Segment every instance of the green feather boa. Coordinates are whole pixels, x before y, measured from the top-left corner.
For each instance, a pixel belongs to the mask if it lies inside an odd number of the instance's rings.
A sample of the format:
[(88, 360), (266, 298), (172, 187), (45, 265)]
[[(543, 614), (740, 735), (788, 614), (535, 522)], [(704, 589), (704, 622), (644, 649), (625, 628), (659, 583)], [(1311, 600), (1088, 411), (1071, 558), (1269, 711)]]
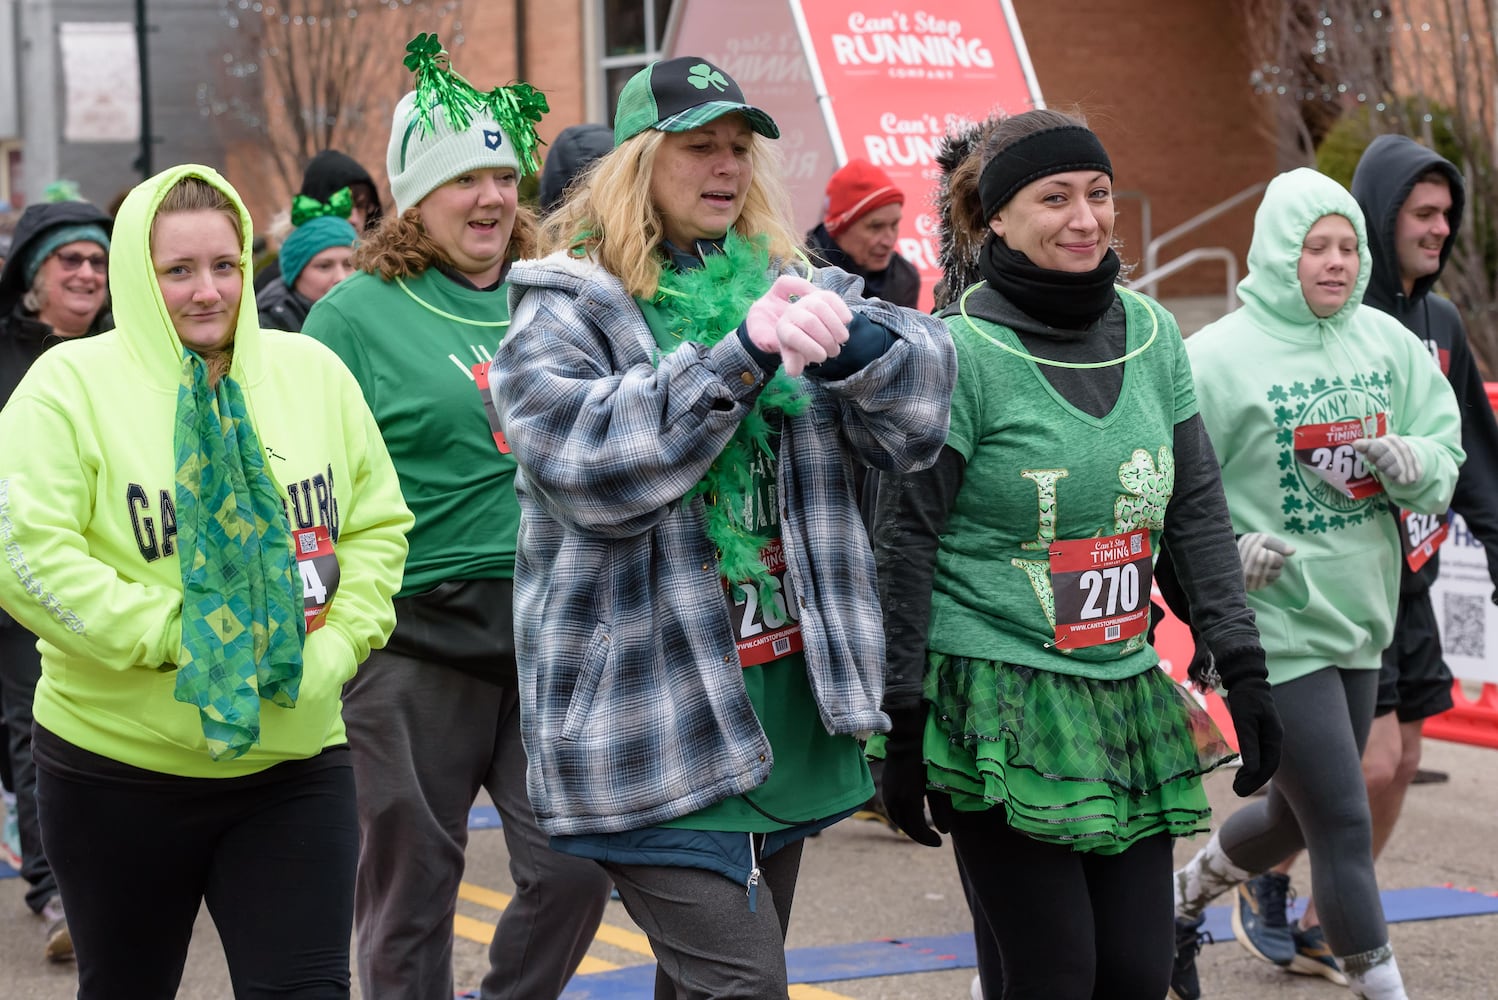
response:
[[(753, 487), (752, 470), (757, 453), (775, 458), (770, 445), (772, 427), (767, 415), (774, 410), (787, 417), (803, 414), (811, 403), (799, 385), (780, 368), (771, 378), (724, 449), (684, 500), (704, 497), (708, 537), (718, 550), (722, 572), (729, 581), (756, 584), (763, 600), (771, 599), (772, 578), (759, 556), (763, 540), (739, 522), (739, 516)], [(705, 254), (702, 267), (685, 271), (663, 267), (659, 291), (652, 303), (672, 338), (711, 347), (738, 329), (753, 302), (766, 292), (773, 281), (763, 241), (743, 239), (730, 228), (721, 253)]]

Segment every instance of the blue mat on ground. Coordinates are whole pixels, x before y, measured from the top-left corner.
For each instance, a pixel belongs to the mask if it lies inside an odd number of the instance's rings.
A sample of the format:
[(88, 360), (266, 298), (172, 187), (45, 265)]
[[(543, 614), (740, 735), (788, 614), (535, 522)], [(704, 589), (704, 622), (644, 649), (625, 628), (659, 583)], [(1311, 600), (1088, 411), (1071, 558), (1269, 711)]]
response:
[[(823, 947), (792, 949), (786, 954), (791, 983), (818, 983), (975, 967), (975, 949), (971, 934), (874, 941)], [(1445, 887), (1387, 890), (1381, 894), (1388, 922), (1404, 922), (1455, 917), (1498, 914), (1498, 895)], [(562, 1000), (642, 1000), (653, 995), (654, 965), (647, 964), (575, 977)], [(1228, 906), (1209, 907), (1205, 927), (1219, 943), (1233, 940)]]
[[(1427, 887), (1385, 890), (1381, 894), (1387, 923), (1395, 923), (1468, 916), (1498, 914), (1498, 895), (1447, 887)], [(1218, 942), (1233, 940), (1230, 906), (1214, 906), (1207, 910), (1204, 930)], [(1291, 917), (1297, 917), (1304, 911), (1304, 901), (1298, 901), (1290, 907)]]
[[(787, 952), (788, 974), (791, 983), (820, 983), (901, 974), (971, 968), (977, 963), (972, 935), (959, 935), (864, 942), (842, 945), (793, 949)], [(655, 967), (650, 964), (574, 977), (562, 1000), (620, 1000), (651, 997), (653, 993)]]
[(469, 818), (469, 830), (499, 829), (502, 825), (500, 818), (494, 806), (476, 806), (471, 808)]

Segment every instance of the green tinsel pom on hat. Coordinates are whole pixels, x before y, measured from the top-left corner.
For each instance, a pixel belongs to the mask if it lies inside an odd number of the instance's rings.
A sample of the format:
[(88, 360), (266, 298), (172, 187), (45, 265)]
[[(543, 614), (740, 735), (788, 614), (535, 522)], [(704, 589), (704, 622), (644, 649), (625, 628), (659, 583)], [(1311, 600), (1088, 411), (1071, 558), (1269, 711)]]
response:
[(529, 84), (521, 82), (482, 93), (452, 68), (451, 59), (435, 34), (421, 33), (408, 43), (403, 65), (415, 74), (416, 114), (426, 134), (433, 134), (437, 128), (434, 113), (440, 107), (449, 126), (460, 133), (472, 124), (476, 115), (487, 113), (498, 124), (515, 148), (522, 172), (529, 175), (539, 169), (538, 147), (542, 144), (535, 127), (549, 108), (546, 96)]

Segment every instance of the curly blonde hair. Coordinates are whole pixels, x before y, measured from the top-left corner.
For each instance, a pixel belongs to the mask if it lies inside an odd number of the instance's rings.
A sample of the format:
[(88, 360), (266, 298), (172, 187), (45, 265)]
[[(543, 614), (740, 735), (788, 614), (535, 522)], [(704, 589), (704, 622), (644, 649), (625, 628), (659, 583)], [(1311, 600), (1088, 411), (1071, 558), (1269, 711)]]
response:
[[(654, 161), (668, 134), (651, 129), (630, 138), (597, 161), (572, 190), (566, 201), (546, 219), (541, 228), (540, 251), (544, 254), (564, 249), (577, 255), (592, 254), (605, 269), (618, 278), (632, 297), (651, 298), (657, 293), (664, 256), (658, 248), (665, 238), (664, 222), (650, 192)], [(780, 157), (776, 148), (757, 134), (750, 134), (749, 155), (753, 172), (742, 210), (733, 228), (741, 236), (765, 239), (772, 259), (789, 260), (796, 256), (800, 242), (790, 221), (789, 200), (782, 182)]]
[[(356, 246), (353, 261), (355, 267), (389, 281), (397, 277), (415, 277), (435, 264), (442, 263), (451, 266), (452, 262), (424, 228), (418, 207), (414, 206), (401, 213), (384, 216), (377, 229), (362, 236)], [(534, 256), (537, 245), (538, 226), (533, 211), (523, 205), (518, 206), (505, 258), (511, 261)]]

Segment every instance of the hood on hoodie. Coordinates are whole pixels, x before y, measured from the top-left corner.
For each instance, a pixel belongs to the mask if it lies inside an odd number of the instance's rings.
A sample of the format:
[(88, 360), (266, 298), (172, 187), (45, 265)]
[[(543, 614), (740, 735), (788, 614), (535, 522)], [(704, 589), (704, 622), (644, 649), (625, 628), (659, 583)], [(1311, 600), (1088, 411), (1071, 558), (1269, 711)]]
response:
[(240, 267), (243, 283), (234, 338), (234, 357), (231, 372), (239, 380), (243, 368), (254, 361), (259, 351), (258, 315), (252, 285), (252, 232), (249, 214), (234, 188), (211, 167), (191, 164), (172, 167), (135, 186), (121, 205), (115, 221), (109, 264), (109, 284), (116, 330), (131, 353), (150, 374), (152, 384), (175, 388), (179, 381), (185, 349), (181, 345), (156, 279), (150, 247), (151, 226), (163, 197), (179, 181), (187, 177), (198, 177), (228, 196), (240, 216)]
[(1437, 170), (1447, 178), (1453, 205), (1446, 216), (1451, 231), (1440, 252), (1440, 268), (1433, 274), (1420, 277), (1413, 285), (1409, 300), (1416, 303), (1427, 294), (1439, 278), (1456, 243), (1465, 203), (1465, 188), (1461, 173), (1450, 161), (1406, 136), (1389, 134), (1376, 137), (1364, 152), (1354, 172), (1351, 191), (1366, 217), (1373, 260), (1372, 281), (1367, 290), (1366, 300), (1369, 305), (1391, 312), (1404, 292), (1395, 239), (1398, 215), (1419, 177), (1431, 170)]
[[(1268, 329), (1292, 328), (1310, 334), (1323, 322), (1338, 330), (1343, 329), (1360, 306), (1371, 277), (1371, 260), (1363, 213), (1350, 193), (1334, 180), (1310, 168), (1298, 168), (1277, 176), (1269, 184), (1256, 213), (1248, 260), (1248, 274), (1236, 288), (1245, 308), (1256, 314)], [(1359, 268), (1352, 293), (1344, 305), (1330, 317), (1319, 319), (1307, 303), (1297, 274), (1305, 236), (1318, 219), (1333, 213), (1349, 219), (1358, 239)]]
[(4, 267), (0, 272), (0, 316), (10, 315), (28, 289), (24, 272), (24, 264), (30, 248), (50, 231), (60, 226), (99, 225), (108, 235), (114, 224), (108, 215), (93, 205), (82, 201), (66, 201), (62, 202), (33, 204), (25, 209), (12, 235), (11, 248)]

